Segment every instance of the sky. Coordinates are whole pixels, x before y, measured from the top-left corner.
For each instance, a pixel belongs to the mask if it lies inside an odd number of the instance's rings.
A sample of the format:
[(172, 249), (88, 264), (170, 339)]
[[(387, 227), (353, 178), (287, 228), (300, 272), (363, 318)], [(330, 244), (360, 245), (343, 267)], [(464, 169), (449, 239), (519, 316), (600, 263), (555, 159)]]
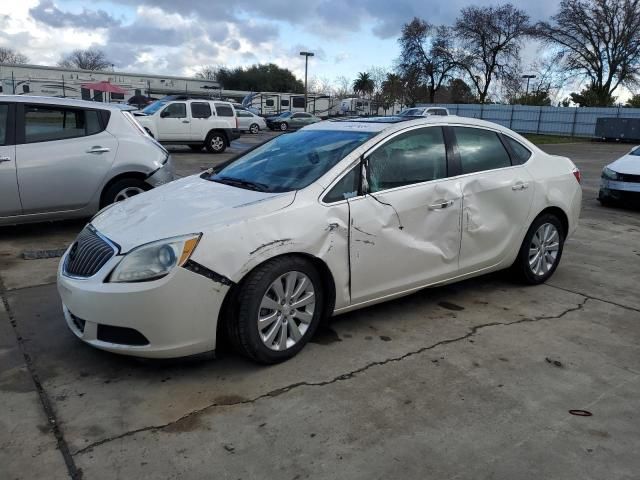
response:
[[(97, 0), (91, 2), (75, 0), (0, 0), (0, 46), (11, 48), (26, 55), (32, 64), (55, 65), (64, 54), (78, 48), (96, 47), (105, 51), (117, 70), (124, 71), (178, 75), (193, 75), (203, 64), (231, 67), (270, 62), (290, 69), (301, 79), (304, 75), (304, 58), (298, 54), (303, 49), (316, 54), (310, 61), (309, 76), (334, 81), (339, 75), (352, 79), (360, 72), (374, 66), (391, 69), (399, 53), (397, 41), (402, 25), (417, 16), (435, 24), (452, 24), (462, 8), (468, 5), (492, 5), (498, 2), (481, 0), (253, 0)], [(513, 4), (523, 9), (535, 20), (546, 18), (556, 12), (558, 0), (512, 0)], [(534, 48), (525, 48), (525, 56), (533, 59), (537, 54)]]

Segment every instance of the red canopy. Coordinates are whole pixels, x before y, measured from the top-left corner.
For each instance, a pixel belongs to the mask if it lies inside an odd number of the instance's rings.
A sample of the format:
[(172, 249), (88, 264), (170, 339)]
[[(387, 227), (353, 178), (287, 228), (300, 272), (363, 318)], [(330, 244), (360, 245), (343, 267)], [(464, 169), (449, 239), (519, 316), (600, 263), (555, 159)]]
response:
[(128, 92), (127, 91), (116, 85), (111, 84), (109, 81), (101, 81), (93, 83), (86, 83), (81, 85), (82, 88), (89, 89), (96, 91), (124, 94)]

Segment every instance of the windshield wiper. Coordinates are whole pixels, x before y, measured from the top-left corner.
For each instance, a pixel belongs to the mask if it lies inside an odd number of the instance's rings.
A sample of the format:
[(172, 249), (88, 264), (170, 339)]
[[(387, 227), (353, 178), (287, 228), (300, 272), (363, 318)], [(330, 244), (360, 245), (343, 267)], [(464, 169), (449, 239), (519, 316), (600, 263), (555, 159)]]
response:
[(257, 182), (254, 182), (242, 179), (235, 178), (222, 176), (223, 177), (216, 177), (210, 178), (212, 181), (225, 184), (242, 187), (252, 190), (259, 191), (269, 191), (269, 186), (265, 184)]

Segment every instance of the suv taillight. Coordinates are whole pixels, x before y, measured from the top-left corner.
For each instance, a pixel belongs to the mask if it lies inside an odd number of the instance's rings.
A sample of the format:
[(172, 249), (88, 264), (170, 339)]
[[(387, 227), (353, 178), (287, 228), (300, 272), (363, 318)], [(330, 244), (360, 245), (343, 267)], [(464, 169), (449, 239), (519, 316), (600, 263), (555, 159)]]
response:
[(573, 174), (580, 185), (581, 183), (581, 179), (582, 179), (580, 170), (576, 167), (574, 167), (572, 171)]

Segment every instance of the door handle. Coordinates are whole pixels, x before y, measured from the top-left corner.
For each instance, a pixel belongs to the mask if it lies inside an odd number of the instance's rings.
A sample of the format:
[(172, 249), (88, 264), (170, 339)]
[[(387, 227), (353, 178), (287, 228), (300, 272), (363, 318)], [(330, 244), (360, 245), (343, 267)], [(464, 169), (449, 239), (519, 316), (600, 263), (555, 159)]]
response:
[(182, 123), (191, 123), (187, 120), (183, 120)]
[(429, 206), (429, 210), (438, 210), (447, 208), (453, 205), (455, 200), (451, 200), (445, 201), (444, 200), (440, 202)]
[(11, 158), (7, 156), (1, 156), (0, 159), (0, 163), (7, 162), (11, 161)]
[(524, 190), (528, 188), (528, 184), (527, 183), (519, 182), (513, 185), (512, 186), (512, 190), (515, 191)]
[(87, 150), (87, 153), (96, 154), (100, 154), (110, 152), (110, 149), (106, 147), (96, 146), (94, 146)]

